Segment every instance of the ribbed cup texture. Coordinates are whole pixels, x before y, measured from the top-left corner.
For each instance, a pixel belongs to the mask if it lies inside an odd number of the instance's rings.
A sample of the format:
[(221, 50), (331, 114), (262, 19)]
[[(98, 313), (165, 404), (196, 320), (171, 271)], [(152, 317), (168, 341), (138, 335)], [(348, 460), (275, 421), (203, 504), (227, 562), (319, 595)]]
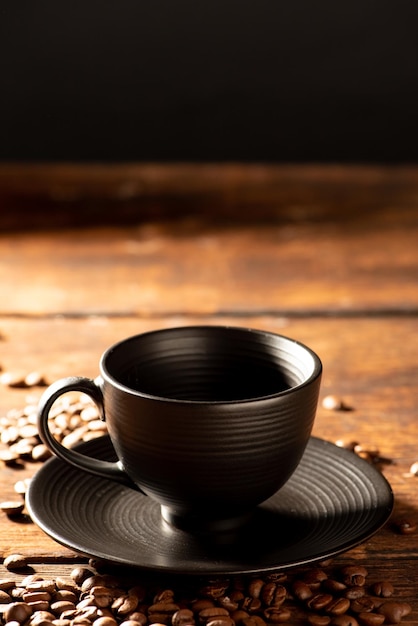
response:
[(319, 359), (310, 351), (292, 340), (273, 334), (236, 328), (214, 327), (187, 327), (145, 334), (118, 344), (102, 358), (102, 370), (107, 425), (117, 453), (126, 471), (148, 495), (181, 514), (193, 511), (211, 518), (225, 517), (250, 508), (272, 495), (290, 476), (300, 461), (311, 432), (317, 405), (321, 371)]

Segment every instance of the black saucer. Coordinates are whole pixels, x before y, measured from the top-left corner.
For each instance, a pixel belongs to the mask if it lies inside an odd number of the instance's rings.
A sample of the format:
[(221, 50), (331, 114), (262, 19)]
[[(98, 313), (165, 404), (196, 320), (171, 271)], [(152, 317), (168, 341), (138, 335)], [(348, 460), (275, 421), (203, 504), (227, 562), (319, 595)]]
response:
[[(257, 509), (253, 518), (238, 536), (223, 535), (204, 538), (173, 528), (162, 520), (158, 504), (138, 491), (86, 473), (67, 464), (55, 457), (46, 462), (31, 481), (26, 501), (32, 519), (49, 535), (58, 542), (86, 556), (107, 560), (123, 566), (131, 566), (155, 572), (207, 575), (225, 575), (274, 571), (327, 558), (355, 546), (369, 538), (388, 520), (393, 506), (393, 495), (389, 484), (377, 470), (354, 454), (323, 440), (311, 438), (299, 467), (285, 486)], [(113, 448), (107, 436), (77, 446), (80, 451), (107, 460), (115, 460)]]

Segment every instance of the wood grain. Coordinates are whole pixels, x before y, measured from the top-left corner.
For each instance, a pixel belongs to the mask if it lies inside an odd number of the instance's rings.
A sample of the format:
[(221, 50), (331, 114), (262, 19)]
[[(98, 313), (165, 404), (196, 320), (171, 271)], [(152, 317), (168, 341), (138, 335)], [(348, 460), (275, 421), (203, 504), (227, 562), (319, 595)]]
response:
[(418, 212), (412, 207), (400, 217), (398, 213), (382, 209), (378, 216), (366, 213), (351, 220), (349, 214), (336, 212), (335, 218), (318, 222), (312, 214), (285, 224), (278, 218), (267, 223), (226, 225), (212, 225), (200, 219), (171, 222), (148, 222), (129, 227), (13, 233), (0, 238), (0, 280), (2, 292), (0, 315), (126, 315), (227, 314), (238, 315), (276, 314), (385, 313), (390, 312), (413, 313), (418, 311), (418, 262), (416, 252), (418, 237)]

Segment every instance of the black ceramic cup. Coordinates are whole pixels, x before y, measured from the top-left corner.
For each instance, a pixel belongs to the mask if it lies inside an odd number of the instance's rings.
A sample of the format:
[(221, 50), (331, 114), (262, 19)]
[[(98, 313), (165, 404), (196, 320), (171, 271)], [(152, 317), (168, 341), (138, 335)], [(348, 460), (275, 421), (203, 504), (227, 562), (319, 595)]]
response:
[[(242, 524), (256, 507), (279, 490), (296, 469), (310, 437), (317, 406), (322, 368), (319, 357), (306, 346), (290, 338), (264, 331), (237, 327), (211, 326), (188, 326), (154, 331), (128, 338), (110, 347), (100, 359), (100, 376), (95, 380), (82, 377), (70, 377), (55, 382), (43, 394), (39, 407), (39, 431), (44, 442), (58, 457), (88, 472), (135, 486), (160, 504), (163, 518), (170, 524), (191, 531), (229, 530)], [(48, 415), (53, 404), (60, 395), (69, 391), (79, 391), (90, 395), (104, 419), (119, 462), (115, 463), (91, 458), (64, 447), (55, 439), (48, 426)]]

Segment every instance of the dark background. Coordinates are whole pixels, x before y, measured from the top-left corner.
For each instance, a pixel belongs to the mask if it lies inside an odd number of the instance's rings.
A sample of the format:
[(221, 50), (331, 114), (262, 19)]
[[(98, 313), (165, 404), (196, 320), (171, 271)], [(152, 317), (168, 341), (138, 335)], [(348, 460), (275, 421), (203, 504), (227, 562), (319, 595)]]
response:
[(418, 2), (414, 0), (285, 0), (70, 0), (0, 0), (0, 161), (146, 161), (411, 162), (418, 160)]

